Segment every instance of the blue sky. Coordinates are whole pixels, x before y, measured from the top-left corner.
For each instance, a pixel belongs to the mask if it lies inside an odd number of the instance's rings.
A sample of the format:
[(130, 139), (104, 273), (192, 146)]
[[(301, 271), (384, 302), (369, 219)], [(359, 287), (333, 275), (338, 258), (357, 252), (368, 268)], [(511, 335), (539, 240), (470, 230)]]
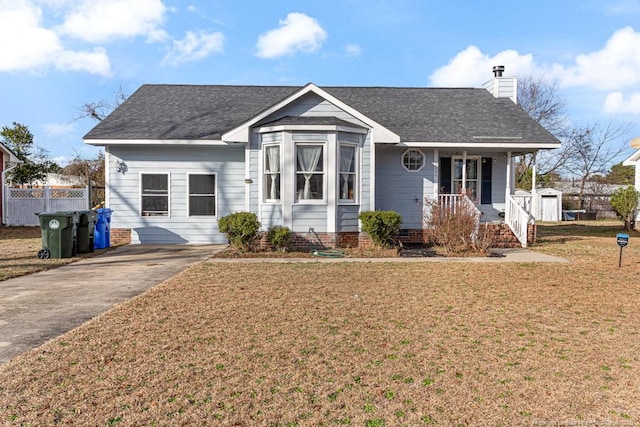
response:
[(35, 136), (35, 142), (61, 163), (77, 153), (92, 158), (97, 150), (82, 143), (82, 136), (96, 123), (89, 119), (75, 120), (83, 103), (113, 99), (120, 86), (129, 95), (144, 83), (211, 84), (302, 85), (311, 81), (319, 85), (477, 87), (492, 77), (491, 66), (504, 64), (507, 76), (541, 75), (558, 80), (573, 124), (606, 123), (611, 120), (636, 122), (628, 139), (640, 134), (640, 0), (546, 0), (530, 1), (420, 0), (262, 1), (222, 0), (0, 0), (0, 126), (11, 126), (14, 121), (27, 125)]

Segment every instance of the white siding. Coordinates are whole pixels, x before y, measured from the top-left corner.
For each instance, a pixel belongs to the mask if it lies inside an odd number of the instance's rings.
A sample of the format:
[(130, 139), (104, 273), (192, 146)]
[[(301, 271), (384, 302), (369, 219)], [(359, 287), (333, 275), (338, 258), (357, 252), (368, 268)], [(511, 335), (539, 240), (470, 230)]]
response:
[(292, 206), (292, 212), (293, 222), (292, 231), (297, 232), (308, 232), (309, 228), (313, 228), (317, 232), (327, 232), (327, 205), (305, 205), (301, 204)]
[(337, 232), (355, 232), (359, 231), (359, 223), (358, 219), (359, 213), (359, 206), (355, 205), (342, 205), (338, 207), (337, 214), (338, 217), (337, 222)]
[(259, 220), (260, 220), (263, 230), (266, 230), (270, 227), (276, 225), (283, 225), (282, 206), (278, 204), (262, 204), (260, 208)]
[[(113, 210), (111, 228), (132, 228), (132, 243), (157, 244), (182, 243), (226, 243), (226, 236), (218, 231), (217, 219), (230, 213), (245, 210), (245, 185), (244, 147), (123, 147), (109, 146), (108, 180), (110, 188), (107, 206)], [(140, 173), (169, 173), (170, 185), (169, 196), (170, 216), (140, 217)], [(217, 215), (213, 217), (189, 217), (187, 209), (187, 173), (216, 173), (216, 189)], [(124, 161), (128, 169), (124, 174), (116, 172), (114, 165), (116, 159)]]

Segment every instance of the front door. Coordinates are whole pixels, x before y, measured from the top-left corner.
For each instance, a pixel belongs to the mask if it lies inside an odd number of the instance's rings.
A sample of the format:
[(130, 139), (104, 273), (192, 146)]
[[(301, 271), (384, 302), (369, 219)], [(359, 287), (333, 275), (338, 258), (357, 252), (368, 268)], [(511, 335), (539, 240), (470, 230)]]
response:
[[(493, 157), (473, 157), (469, 156), (466, 160), (465, 187), (472, 200), (477, 203), (486, 204), (492, 204), (492, 173)], [(463, 163), (464, 161), (462, 157), (442, 157), (439, 164), (440, 168), (439, 181), (441, 194), (456, 194), (462, 191), (463, 185)]]

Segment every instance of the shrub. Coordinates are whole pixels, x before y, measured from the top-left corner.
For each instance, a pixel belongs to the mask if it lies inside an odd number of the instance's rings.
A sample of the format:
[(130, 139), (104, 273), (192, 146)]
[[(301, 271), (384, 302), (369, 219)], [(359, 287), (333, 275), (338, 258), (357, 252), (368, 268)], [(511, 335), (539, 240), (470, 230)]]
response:
[(291, 239), (291, 231), (288, 227), (275, 225), (275, 226), (270, 227), (267, 233), (267, 241), (279, 251), (284, 253), (289, 247)]
[(257, 218), (256, 214), (248, 212), (236, 212), (223, 217), (218, 220), (218, 226), (220, 231), (226, 234), (229, 241), (232, 245), (242, 251), (247, 251), (252, 249), (255, 243), (260, 237), (260, 223)]
[(640, 193), (637, 192), (633, 186), (627, 186), (629, 187), (616, 189), (612, 194), (610, 200), (610, 204), (612, 208), (624, 223), (624, 230), (629, 230), (635, 227), (635, 216), (638, 206), (640, 198)]
[(375, 245), (382, 247), (388, 247), (393, 246), (395, 238), (399, 233), (402, 222), (402, 216), (396, 212), (392, 211), (365, 211), (360, 214), (359, 218), (362, 223), (362, 228), (371, 238)]
[(457, 202), (454, 206), (441, 206), (437, 200), (425, 200), (429, 208), (426, 215), (425, 222), (428, 224), (430, 235), (435, 244), (442, 246), (448, 254), (473, 250), (474, 251), (483, 251), (489, 248), (493, 243), (492, 236), (485, 227), (481, 229), (477, 228), (478, 213), (474, 206), (470, 204)]

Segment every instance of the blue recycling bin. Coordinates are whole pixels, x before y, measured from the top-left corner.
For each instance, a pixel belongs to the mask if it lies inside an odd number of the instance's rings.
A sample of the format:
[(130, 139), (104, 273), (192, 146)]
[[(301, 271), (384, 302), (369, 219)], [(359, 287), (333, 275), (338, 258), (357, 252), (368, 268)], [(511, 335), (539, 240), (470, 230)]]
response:
[(110, 247), (110, 226), (112, 210), (108, 208), (100, 208), (96, 210), (97, 216), (97, 220), (95, 224), (94, 243), (94, 249), (104, 249)]

